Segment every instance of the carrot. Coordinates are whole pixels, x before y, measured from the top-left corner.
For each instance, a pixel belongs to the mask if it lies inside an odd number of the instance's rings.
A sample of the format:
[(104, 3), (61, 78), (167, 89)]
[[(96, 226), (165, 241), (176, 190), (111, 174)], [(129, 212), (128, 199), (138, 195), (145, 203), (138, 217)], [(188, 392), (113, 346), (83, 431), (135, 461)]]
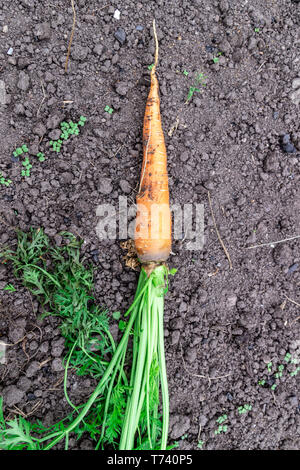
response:
[(155, 60), (154, 66), (151, 70), (151, 80), (150, 91), (147, 100), (144, 118), (143, 135), (143, 160), (139, 190), (137, 197), (137, 212), (135, 236), (135, 245), (138, 256), (142, 263), (157, 262), (165, 261), (169, 256), (171, 249), (171, 216), (169, 204), (169, 195), (167, 165), (167, 156), (163, 131), (162, 129), (160, 109), (159, 86), (156, 74), (156, 68), (158, 60), (158, 42), (155, 24), (155, 19), (153, 25), (154, 36), (156, 45)]

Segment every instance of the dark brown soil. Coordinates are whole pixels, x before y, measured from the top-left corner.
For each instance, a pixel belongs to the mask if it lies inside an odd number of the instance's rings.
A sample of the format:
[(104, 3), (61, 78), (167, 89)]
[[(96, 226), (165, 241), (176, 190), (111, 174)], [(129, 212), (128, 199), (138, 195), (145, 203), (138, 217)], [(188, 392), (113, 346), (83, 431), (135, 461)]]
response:
[[(162, 116), (169, 159), (170, 190), (173, 203), (203, 203), (205, 214), (205, 242), (203, 250), (193, 252), (186, 249), (187, 240), (174, 242), (170, 266), (179, 268), (166, 298), (165, 319), (165, 341), (171, 405), (170, 441), (178, 440), (180, 449), (203, 449), (300, 449), (299, 375), (292, 374), (300, 358), (299, 309), (300, 261), (299, 250), (300, 236), (300, 129), (299, 125), (300, 69), (299, 2), (287, 0), (216, 0), (98, 1), (75, 0), (77, 20), (68, 73), (63, 72), (72, 23), (71, 2), (27, 0), (16, 2), (0, 0), (0, 129), (1, 149), (0, 172), (13, 183), (8, 187), (0, 185), (1, 214), (0, 244), (13, 244), (17, 238), (8, 225), (25, 228), (42, 226), (60, 244), (59, 231), (66, 230), (79, 234), (85, 241), (83, 249), (89, 261), (95, 264), (95, 289), (98, 302), (113, 311), (125, 311), (134, 297), (138, 274), (124, 265), (119, 240), (104, 242), (98, 239), (95, 229), (97, 224), (96, 207), (104, 202), (117, 204), (119, 195), (129, 196), (133, 202), (141, 164), (142, 122), (149, 83), (147, 67), (153, 62), (152, 19), (156, 18), (160, 44), (159, 78)], [(6, 412), (12, 415), (20, 410), (32, 420), (39, 418), (49, 425), (70, 410), (63, 397), (62, 374), (63, 343), (56, 318), (39, 319), (39, 306), (13, 278), (9, 267), (2, 264), (0, 268), (0, 340), (14, 345), (8, 348), (6, 364), (0, 365), (0, 393), (4, 395)], [(49, 151), (48, 142), (63, 119), (78, 119), (81, 114), (88, 118), (80, 136), (71, 139), (59, 154)], [(47, 161), (34, 163), (30, 178), (21, 177), (21, 163), (12, 160), (12, 151), (26, 142), (32, 155), (43, 150)], [(90, 379), (72, 376), (70, 397), (78, 403), (88, 396), (95, 384)], [(185, 104), (195, 73), (204, 73), (206, 84)], [(208, 201), (208, 190), (220, 234), (230, 254), (232, 270), (217, 236)], [(227, 431), (216, 434), (217, 419), (225, 414)], [(122, 46), (114, 36), (118, 28), (124, 28), (126, 39)], [(91, 443), (86, 439), (72, 443), (74, 448), (88, 449)], [(3, 290), (7, 283), (14, 283), (16, 293)], [(281, 378), (275, 376), (281, 363), (285, 366)], [(250, 404), (251, 410), (240, 414), (238, 408)], [(122, 12), (119, 20), (112, 18), (117, 7)], [(106, 104), (115, 110), (111, 115), (104, 111)], [(293, 363), (283, 360), (288, 352), (292, 355)], [(178, 116), (178, 126), (168, 135)]]

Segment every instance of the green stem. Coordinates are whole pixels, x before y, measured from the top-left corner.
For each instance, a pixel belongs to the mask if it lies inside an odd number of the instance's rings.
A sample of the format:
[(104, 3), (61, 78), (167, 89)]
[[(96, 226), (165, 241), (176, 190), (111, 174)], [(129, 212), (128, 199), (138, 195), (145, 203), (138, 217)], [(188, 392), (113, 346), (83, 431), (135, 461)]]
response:
[(158, 332), (158, 346), (159, 362), (159, 366), (161, 381), (162, 400), (163, 418), (163, 423), (161, 443), (161, 450), (165, 450), (167, 445), (168, 432), (169, 422), (169, 399), (166, 366), (164, 348), (164, 329), (163, 320), (164, 304), (164, 300), (162, 296), (156, 299), (158, 306), (159, 321)]
[[(128, 322), (126, 329), (120, 342), (102, 378), (87, 402), (80, 413), (68, 427), (55, 439), (46, 446), (43, 450), (49, 450), (55, 445), (76, 427), (80, 423), (91, 407), (98, 396), (101, 392), (108, 378), (112, 372), (127, 342), (131, 329), (136, 317), (137, 311), (135, 310), (131, 316)], [(135, 307), (145, 291), (151, 281), (151, 276), (149, 278), (143, 287), (126, 313), (127, 316)]]

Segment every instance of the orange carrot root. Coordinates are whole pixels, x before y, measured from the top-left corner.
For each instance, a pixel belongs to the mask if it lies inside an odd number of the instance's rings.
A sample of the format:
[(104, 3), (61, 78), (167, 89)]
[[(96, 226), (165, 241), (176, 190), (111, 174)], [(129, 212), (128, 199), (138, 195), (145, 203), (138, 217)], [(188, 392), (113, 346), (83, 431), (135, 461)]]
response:
[(153, 28), (156, 45), (155, 62), (151, 72), (151, 80), (150, 91), (148, 96), (144, 118), (143, 137), (143, 160), (139, 191), (137, 197), (137, 213), (135, 235), (135, 245), (138, 256), (142, 263), (157, 262), (165, 261), (169, 256), (171, 249), (171, 215), (169, 203), (169, 195), (167, 165), (167, 156), (163, 131), (162, 129), (160, 109), (159, 87), (156, 75), (156, 69), (158, 58), (158, 43), (154, 19), (153, 24)]

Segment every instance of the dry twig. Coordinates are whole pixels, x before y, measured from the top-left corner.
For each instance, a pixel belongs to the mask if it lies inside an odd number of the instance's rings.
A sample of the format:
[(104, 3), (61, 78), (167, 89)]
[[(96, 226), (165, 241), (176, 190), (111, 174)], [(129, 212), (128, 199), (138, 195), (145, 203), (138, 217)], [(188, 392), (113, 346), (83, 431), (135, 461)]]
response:
[(216, 224), (214, 213), (212, 208), (212, 204), (209, 190), (208, 192), (208, 198), (213, 222), (217, 236), (222, 247), (225, 253), (229, 263), (230, 268), (231, 270), (233, 266), (232, 265), (231, 259), (229, 253), (222, 240)]
[(76, 20), (76, 13), (75, 9), (74, 0), (71, 0), (71, 2), (73, 13), (73, 22), (72, 29), (69, 41), (67, 54), (65, 64), (65, 72), (67, 73), (69, 57), (70, 55), (71, 47), (75, 30)]

